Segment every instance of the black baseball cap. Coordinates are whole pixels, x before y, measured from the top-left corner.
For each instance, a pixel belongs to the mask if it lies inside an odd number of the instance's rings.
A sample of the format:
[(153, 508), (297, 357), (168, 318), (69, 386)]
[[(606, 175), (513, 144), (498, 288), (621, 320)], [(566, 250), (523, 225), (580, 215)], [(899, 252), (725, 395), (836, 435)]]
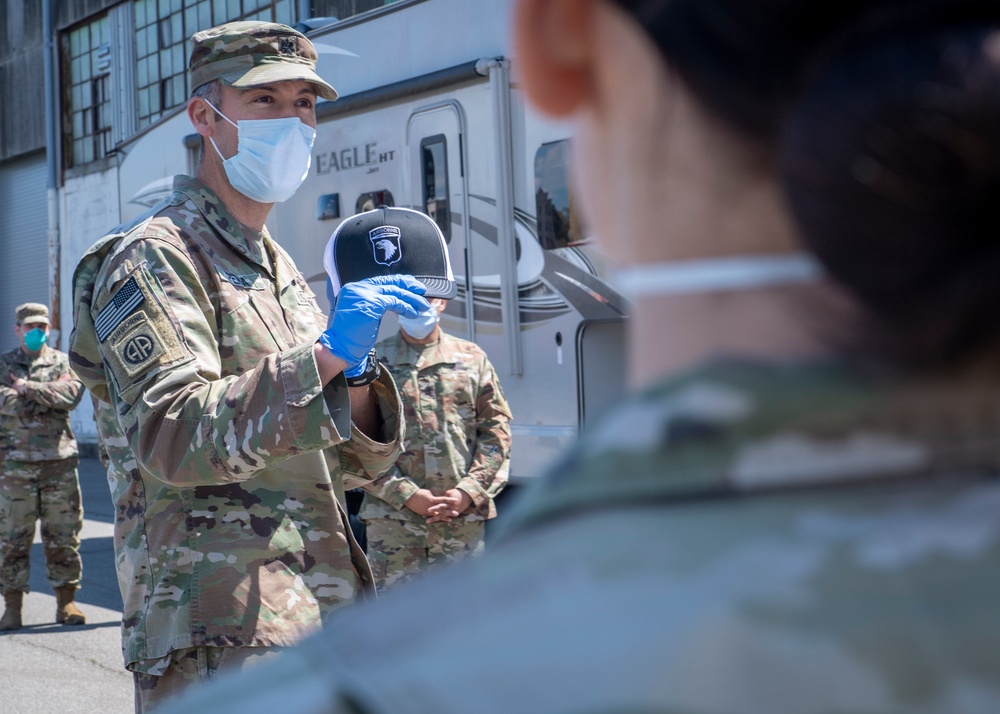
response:
[(332, 282), (333, 294), (338, 294), (342, 285), (376, 276), (401, 274), (413, 276), (427, 287), (425, 298), (452, 298), (458, 293), (445, 240), (437, 224), (427, 214), (411, 209), (380, 206), (376, 209), (354, 215), (344, 220), (329, 239), (324, 255), (324, 265)]

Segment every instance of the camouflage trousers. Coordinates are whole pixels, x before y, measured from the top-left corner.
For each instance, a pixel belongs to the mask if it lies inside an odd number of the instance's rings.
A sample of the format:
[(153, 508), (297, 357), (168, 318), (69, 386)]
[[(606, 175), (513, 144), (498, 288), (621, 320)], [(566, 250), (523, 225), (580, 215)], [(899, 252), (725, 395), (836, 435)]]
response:
[(203, 646), (176, 650), (159, 663), (158, 673), (133, 672), (135, 714), (147, 714), (160, 708), (168, 700), (191, 687), (212, 682), (218, 675), (231, 673), (267, 661), (286, 649), (281, 647), (216, 647)]
[(430, 568), (443, 563), (456, 561), (468, 556), (479, 556), (484, 550), (485, 521), (481, 520), (430, 524), (414, 521), (403, 521), (385, 518), (370, 518), (366, 521), (367, 552), (375, 577), (377, 590), (381, 590), (412, 578)]
[(34, 462), (5, 461), (0, 476), (0, 593), (29, 591), (29, 558), (37, 521), (41, 521), (41, 534), (46, 564), (47, 581), (54, 588), (65, 586), (79, 587), (82, 573), (79, 536), (83, 521), (80, 487), (76, 469), (78, 458)]

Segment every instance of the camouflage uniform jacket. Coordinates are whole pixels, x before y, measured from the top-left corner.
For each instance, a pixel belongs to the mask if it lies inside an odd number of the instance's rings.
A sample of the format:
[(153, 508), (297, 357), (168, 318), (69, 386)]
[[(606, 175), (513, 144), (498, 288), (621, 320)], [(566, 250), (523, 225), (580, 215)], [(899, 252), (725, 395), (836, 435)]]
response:
[[(1000, 374), (994, 354), (981, 371), (875, 382), (831, 365), (715, 364), (663, 383), (612, 410), (499, 520), (503, 528), (485, 555), (402, 587), (382, 600), (334, 620), (337, 636), (319, 635), (227, 687), (210, 688), (165, 714), (227, 706), (244, 714), (259, 714), (264, 694), (298, 712), (449, 713), (680, 712), (762, 714), (989, 714), (1000, 711), (1000, 619), (996, 614), (1000, 585)], [(476, 621), (476, 637), (454, 646), (469, 621)], [(447, 600), (448, 623), (425, 615)]]
[(97, 242), (83, 257), (74, 276), (75, 325), (69, 359), (96, 399), (99, 434), (110, 461), (109, 480), (116, 509), (115, 542), (119, 582), (123, 595), (123, 650), (130, 669), (155, 673), (169, 651), (194, 646), (286, 646), (318, 628), (322, 616), (371, 590), (371, 571), (335, 494), (342, 493), (341, 468), (360, 476), (381, 474), (396, 460), (401, 439), (400, 404), (390, 377), (374, 385), (383, 420), (383, 443), (372, 441), (351, 425), (348, 391), (342, 375), (322, 388), (312, 348), (326, 318), (293, 262), (265, 231), (248, 237), (213, 193), (193, 178), (177, 177), (172, 195), (149, 213)]
[(377, 345), (380, 358), (390, 372), (400, 391), (405, 417), (404, 450), (395, 464), (386, 474), (365, 486), (366, 494), (360, 514), (362, 518), (387, 518), (424, 521), (423, 517), (403, 507), (405, 502), (421, 487), (438, 493), (455, 488), (467, 492), (473, 503), (460, 520), (481, 520), (496, 517), (494, 499), (507, 483), (511, 440), (509, 423), (511, 415), (496, 374), (484, 351), (477, 344), (442, 333), (438, 342), (417, 346), (407, 343), (399, 333)]
[[(70, 412), (78, 405), (83, 394), (84, 386), (70, 368), (67, 354), (45, 345), (37, 355), (30, 355), (19, 346), (0, 355), (0, 435), (4, 460), (32, 462), (71, 458), (78, 454), (77, 444), (70, 426)], [(10, 385), (19, 378), (26, 380), (26, 390), (24, 396), (19, 395)]]

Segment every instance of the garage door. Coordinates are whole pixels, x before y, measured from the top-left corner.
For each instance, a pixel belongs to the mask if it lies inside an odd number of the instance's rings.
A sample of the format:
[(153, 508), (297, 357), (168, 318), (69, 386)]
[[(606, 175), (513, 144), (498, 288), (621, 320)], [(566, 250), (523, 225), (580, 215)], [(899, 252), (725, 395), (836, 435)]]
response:
[(18, 304), (30, 301), (49, 303), (48, 279), (47, 212), (46, 168), (44, 152), (36, 157), (14, 161), (0, 165), (0, 349), (7, 350), (17, 344), (13, 329), (14, 320), (13, 311)]

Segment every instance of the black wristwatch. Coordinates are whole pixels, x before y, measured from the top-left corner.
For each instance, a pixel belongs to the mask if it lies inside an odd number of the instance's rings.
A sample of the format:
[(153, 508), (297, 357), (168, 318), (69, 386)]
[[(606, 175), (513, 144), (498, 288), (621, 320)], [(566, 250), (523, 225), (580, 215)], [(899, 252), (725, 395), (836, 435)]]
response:
[(369, 353), (366, 359), (367, 361), (366, 370), (362, 373), (353, 377), (346, 377), (348, 387), (359, 387), (368, 385), (380, 377), (381, 371), (378, 355), (374, 347)]

